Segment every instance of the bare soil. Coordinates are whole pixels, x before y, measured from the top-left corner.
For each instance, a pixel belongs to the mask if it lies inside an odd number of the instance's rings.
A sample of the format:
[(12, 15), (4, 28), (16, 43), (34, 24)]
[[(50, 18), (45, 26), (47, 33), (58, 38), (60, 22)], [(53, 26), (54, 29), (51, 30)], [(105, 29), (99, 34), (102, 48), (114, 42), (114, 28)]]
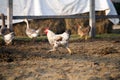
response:
[(14, 41), (14, 43), (13, 45), (5, 46), (1, 45), (0, 48), (0, 80), (120, 80), (120, 38), (116, 38), (118, 39), (100, 39), (88, 40), (86, 41), (82, 40), (70, 41), (69, 45), (72, 50), (73, 54), (71, 55), (69, 54), (65, 48), (59, 48), (59, 51), (48, 53), (47, 52), (51, 47), (47, 41), (39, 41), (34, 43), (30, 42), (20, 41)]

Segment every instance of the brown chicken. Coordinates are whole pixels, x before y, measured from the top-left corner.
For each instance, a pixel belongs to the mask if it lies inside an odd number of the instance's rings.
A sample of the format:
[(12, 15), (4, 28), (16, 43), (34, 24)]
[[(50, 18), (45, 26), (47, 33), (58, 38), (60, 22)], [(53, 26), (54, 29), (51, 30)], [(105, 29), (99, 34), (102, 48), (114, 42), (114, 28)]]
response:
[(86, 41), (88, 39), (90, 30), (92, 28), (90, 26), (84, 27), (80, 27), (82, 26), (78, 25), (78, 35), (80, 35), (80, 38), (84, 38)]

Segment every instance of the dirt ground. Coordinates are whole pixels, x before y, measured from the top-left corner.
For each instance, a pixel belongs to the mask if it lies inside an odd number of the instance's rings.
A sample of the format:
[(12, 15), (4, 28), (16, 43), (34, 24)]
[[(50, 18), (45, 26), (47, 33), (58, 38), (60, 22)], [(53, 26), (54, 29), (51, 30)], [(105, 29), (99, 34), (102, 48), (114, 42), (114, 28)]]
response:
[(0, 80), (120, 80), (120, 38), (116, 38), (118, 39), (97, 39), (84, 41), (82, 40), (70, 41), (69, 45), (72, 50), (72, 55), (69, 54), (66, 49), (63, 48), (59, 48), (59, 51), (48, 53), (47, 52), (51, 47), (47, 41), (42, 41), (36, 42), (33, 44), (32, 42), (16, 41), (15, 41), (13, 45), (9, 46), (0, 46)]

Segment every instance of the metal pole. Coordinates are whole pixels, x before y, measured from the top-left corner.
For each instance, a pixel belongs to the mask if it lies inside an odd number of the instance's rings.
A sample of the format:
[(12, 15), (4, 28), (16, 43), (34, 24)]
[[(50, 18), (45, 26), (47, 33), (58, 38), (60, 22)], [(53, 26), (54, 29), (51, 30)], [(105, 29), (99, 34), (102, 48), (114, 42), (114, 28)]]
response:
[(95, 0), (90, 0), (90, 5), (89, 18), (89, 25), (91, 26), (91, 30), (89, 35), (90, 35), (91, 38), (94, 38), (96, 34), (95, 33), (96, 28), (95, 27), (95, 21), (96, 23), (95, 18)]
[(12, 31), (13, 31), (12, 19), (13, 17), (13, 0), (8, 0), (7, 15), (7, 23), (8, 21), (7, 28), (9, 28), (11, 32)]

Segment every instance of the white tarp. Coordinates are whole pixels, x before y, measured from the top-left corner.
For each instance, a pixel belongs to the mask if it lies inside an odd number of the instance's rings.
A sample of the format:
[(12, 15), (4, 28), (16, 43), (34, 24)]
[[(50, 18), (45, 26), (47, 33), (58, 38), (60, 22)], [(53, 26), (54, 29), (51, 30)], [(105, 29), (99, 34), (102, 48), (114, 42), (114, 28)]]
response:
[[(90, 0), (13, 0), (13, 15), (16, 16), (26, 16), (30, 15), (35, 16), (33, 15), (37, 16), (41, 16), (50, 15), (48, 16), (55, 15), (71, 15), (84, 13), (89, 12), (90, 8), (89, 4), (90, 2)], [(98, 11), (105, 11), (106, 13), (106, 15), (117, 15), (117, 13), (111, 1), (112, 0), (95, 0), (95, 10)], [(0, 0), (0, 13), (4, 13), (6, 16), (7, 12), (7, 1), (9, 0)], [(119, 21), (119, 19), (109, 19), (115, 24), (117, 24)]]

